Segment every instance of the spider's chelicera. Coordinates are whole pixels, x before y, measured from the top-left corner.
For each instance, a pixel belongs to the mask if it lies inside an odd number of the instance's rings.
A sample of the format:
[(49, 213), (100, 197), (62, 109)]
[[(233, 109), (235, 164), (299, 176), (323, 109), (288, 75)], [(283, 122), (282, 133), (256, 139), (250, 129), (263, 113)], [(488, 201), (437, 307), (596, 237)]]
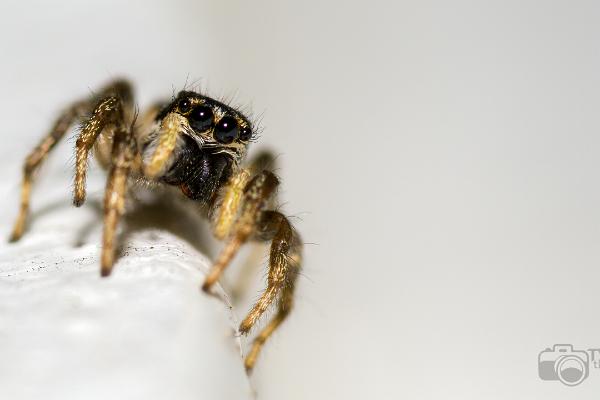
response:
[(101, 263), (101, 276), (110, 275), (114, 262), (116, 228), (125, 208), (125, 201), (130, 181), (137, 180), (176, 188), (181, 195), (202, 205), (201, 209), (212, 224), (214, 236), (226, 243), (201, 288), (208, 292), (245, 242), (252, 240), (271, 241), (267, 287), (238, 328), (242, 334), (247, 334), (270, 305), (278, 300), (278, 312), (254, 340), (252, 348), (244, 360), (247, 371), (252, 369), (263, 344), (291, 311), (295, 284), (300, 266), (302, 245), (298, 234), (285, 216), (277, 211), (268, 209), (279, 182), (273, 173), (263, 168), (272, 157), (265, 153), (246, 163), (245, 159), (248, 146), (253, 137), (253, 127), (249, 120), (237, 110), (212, 98), (190, 91), (182, 91), (169, 103), (158, 104), (152, 107), (137, 120), (131, 87), (128, 82), (120, 80), (107, 85), (95, 97), (74, 102), (60, 115), (49, 133), (25, 160), (20, 211), (11, 236), (12, 241), (18, 240), (23, 234), (29, 209), (29, 201), (33, 175), (54, 146), (76, 122), (83, 122), (76, 143), (76, 161), (73, 203), (77, 206), (84, 204), (88, 154), (93, 149), (100, 164), (108, 173), (104, 202), (104, 224)]

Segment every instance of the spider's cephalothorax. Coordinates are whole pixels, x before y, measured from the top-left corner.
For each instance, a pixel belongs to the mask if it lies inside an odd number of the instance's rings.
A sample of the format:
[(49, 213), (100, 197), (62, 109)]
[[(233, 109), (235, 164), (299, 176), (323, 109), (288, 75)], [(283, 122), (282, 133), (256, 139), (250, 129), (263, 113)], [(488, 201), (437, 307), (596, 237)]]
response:
[(263, 154), (244, 165), (247, 147), (253, 136), (253, 127), (247, 118), (234, 108), (206, 96), (191, 91), (181, 91), (172, 102), (151, 107), (137, 122), (131, 88), (128, 82), (120, 80), (105, 86), (96, 96), (72, 103), (58, 118), (50, 132), (25, 160), (20, 211), (11, 236), (12, 241), (18, 240), (23, 234), (29, 209), (29, 200), (33, 176), (49, 152), (75, 122), (83, 122), (76, 143), (76, 164), (74, 188), (74, 204), (78, 206), (84, 204), (88, 154), (93, 147), (100, 165), (109, 171), (104, 201), (104, 224), (101, 263), (101, 275), (108, 276), (114, 264), (115, 234), (118, 223), (125, 210), (125, 201), (131, 177), (157, 185), (176, 186), (187, 199), (201, 203), (212, 224), (215, 237), (224, 241), (225, 245), (202, 286), (205, 291), (209, 291), (244, 243), (250, 240), (271, 242), (267, 287), (240, 325), (240, 332), (246, 334), (271, 304), (278, 300), (278, 312), (254, 340), (252, 348), (245, 360), (246, 369), (251, 370), (265, 341), (288, 315), (291, 310), (296, 279), (300, 267), (302, 246), (299, 235), (284, 215), (268, 208), (279, 182), (272, 172), (262, 169), (271, 155)]
[(220, 186), (226, 183), (232, 175), (239, 167), (245, 155), (247, 146), (252, 137), (252, 127), (248, 119), (235, 109), (208, 97), (190, 91), (182, 91), (175, 99), (158, 113), (149, 133), (140, 144), (142, 161), (145, 175), (150, 178), (157, 179), (165, 183), (179, 186), (185, 195), (192, 199), (208, 203), (212, 201)]

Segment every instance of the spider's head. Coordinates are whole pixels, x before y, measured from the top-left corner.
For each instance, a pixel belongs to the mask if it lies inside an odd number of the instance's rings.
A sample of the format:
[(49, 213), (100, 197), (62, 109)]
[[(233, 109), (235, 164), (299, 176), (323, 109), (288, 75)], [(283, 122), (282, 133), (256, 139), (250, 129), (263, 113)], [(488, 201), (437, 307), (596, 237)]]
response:
[(154, 128), (142, 146), (142, 156), (145, 177), (181, 186), (184, 193), (190, 197), (204, 196), (205, 194), (192, 193), (197, 189), (202, 191), (214, 190), (214, 186), (229, 176), (232, 170), (239, 165), (253, 136), (253, 129), (248, 119), (238, 111), (231, 107), (209, 97), (187, 91), (183, 91), (157, 115)]

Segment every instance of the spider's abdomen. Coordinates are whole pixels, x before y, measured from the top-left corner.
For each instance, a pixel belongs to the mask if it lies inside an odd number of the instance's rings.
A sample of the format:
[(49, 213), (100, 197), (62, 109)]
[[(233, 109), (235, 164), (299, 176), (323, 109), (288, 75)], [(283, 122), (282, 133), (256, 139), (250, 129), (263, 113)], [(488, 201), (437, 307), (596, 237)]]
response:
[(193, 138), (184, 135), (185, 144), (178, 152), (172, 166), (165, 174), (162, 179), (166, 183), (172, 185), (180, 186), (184, 194), (191, 199), (206, 202), (210, 201), (217, 190), (231, 175), (231, 158), (222, 153), (213, 153), (208, 149), (200, 149), (198, 145)]

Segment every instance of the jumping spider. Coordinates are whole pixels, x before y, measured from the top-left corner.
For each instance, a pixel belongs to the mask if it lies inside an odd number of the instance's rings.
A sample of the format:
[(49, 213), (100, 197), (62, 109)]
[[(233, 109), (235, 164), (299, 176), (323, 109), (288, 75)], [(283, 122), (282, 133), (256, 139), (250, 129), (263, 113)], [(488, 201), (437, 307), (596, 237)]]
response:
[(292, 307), (294, 288), (300, 266), (302, 245), (298, 234), (286, 217), (279, 212), (268, 208), (279, 181), (271, 171), (260, 169), (268, 155), (258, 157), (243, 167), (248, 145), (254, 134), (251, 122), (237, 110), (214, 99), (191, 91), (181, 91), (171, 102), (154, 105), (137, 120), (131, 85), (127, 81), (119, 80), (107, 85), (91, 98), (74, 102), (62, 112), (49, 133), (25, 160), (20, 209), (10, 241), (20, 240), (25, 228), (33, 176), (47, 155), (75, 122), (83, 124), (76, 141), (76, 157), (73, 204), (80, 207), (84, 202), (88, 154), (93, 147), (97, 159), (108, 175), (104, 199), (104, 224), (101, 257), (101, 276), (109, 276), (114, 263), (116, 227), (125, 209), (125, 198), (131, 182), (135, 180), (174, 187), (186, 198), (198, 203), (203, 213), (210, 221), (216, 238), (225, 242), (224, 246), (201, 288), (208, 292), (243, 244), (250, 240), (271, 241), (267, 287), (238, 328), (242, 334), (247, 334), (268, 307), (278, 299), (278, 309), (273, 318), (254, 340), (252, 348), (244, 360), (247, 371), (252, 369), (263, 344), (288, 315)]

